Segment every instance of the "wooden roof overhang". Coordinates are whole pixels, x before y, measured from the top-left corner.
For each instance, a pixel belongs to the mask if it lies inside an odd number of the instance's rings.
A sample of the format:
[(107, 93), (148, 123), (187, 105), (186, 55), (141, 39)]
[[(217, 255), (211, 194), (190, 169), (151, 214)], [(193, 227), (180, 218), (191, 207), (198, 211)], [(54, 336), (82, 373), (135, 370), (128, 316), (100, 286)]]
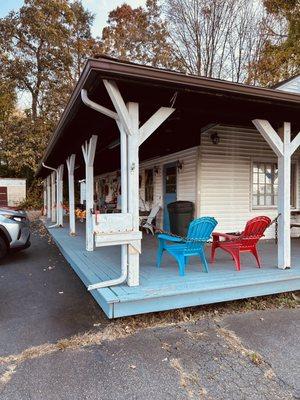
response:
[(112, 145), (119, 137), (119, 132), (115, 121), (84, 105), (81, 99), (81, 89), (86, 89), (90, 99), (114, 111), (114, 108), (103, 84), (103, 79), (115, 80), (125, 101), (139, 102), (140, 108), (141, 124), (161, 106), (169, 107), (173, 105), (176, 110), (140, 148), (140, 161), (179, 151), (199, 144), (202, 129), (208, 125), (216, 123), (238, 125), (252, 127), (252, 119), (267, 119), (276, 130), (285, 121), (292, 122), (292, 132), (297, 133), (300, 129), (300, 96), (297, 94), (245, 85), (219, 80), (188, 75), (160, 69), (122, 62), (106, 58), (88, 60), (45, 153), (37, 172), (37, 176), (46, 177), (50, 171), (42, 167), (42, 162), (55, 168), (64, 163), (69, 155), (76, 152), (76, 178), (84, 178), (84, 164), (81, 148), (82, 143), (93, 135), (98, 135), (98, 140), (94, 166), (95, 174), (111, 171), (119, 168), (119, 146)]

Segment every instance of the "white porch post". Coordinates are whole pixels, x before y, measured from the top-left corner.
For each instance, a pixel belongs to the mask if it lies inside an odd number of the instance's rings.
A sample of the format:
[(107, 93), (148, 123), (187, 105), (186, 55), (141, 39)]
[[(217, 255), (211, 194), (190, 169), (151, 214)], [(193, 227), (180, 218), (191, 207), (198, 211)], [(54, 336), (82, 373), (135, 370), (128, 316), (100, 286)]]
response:
[(69, 221), (70, 235), (73, 236), (76, 234), (75, 221), (75, 209), (74, 188), (74, 175), (75, 159), (76, 155), (72, 154), (66, 161), (68, 170), (68, 178), (69, 200)]
[(45, 179), (43, 182), (43, 216), (46, 216), (47, 214), (47, 182)]
[(82, 150), (85, 162), (86, 178), (86, 251), (94, 251), (94, 238), (92, 218), (92, 212), (94, 204), (94, 160), (97, 141), (98, 136), (93, 135), (88, 143), (87, 140), (83, 146), (82, 144)]
[[(96, 103), (89, 99), (86, 90), (82, 90), (81, 95), (82, 101), (89, 107), (115, 120), (119, 128), (121, 137), (121, 166), (122, 214), (130, 214), (132, 222), (132, 230), (131, 235), (135, 234), (136, 239), (132, 239), (126, 244), (122, 245), (122, 274), (120, 278), (98, 283), (90, 286), (89, 290), (118, 284), (124, 282), (127, 275), (127, 282), (129, 286), (135, 286), (139, 284), (139, 254), (141, 250), (141, 242), (139, 230), (139, 147), (176, 109), (168, 107), (161, 107), (139, 128), (139, 104), (131, 102), (126, 106), (117, 85), (114, 81), (102, 80), (105, 86), (116, 111), (112, 111)], [(87, 144), (82, 148), (85, 160), (87, 159), (88, 149)], [(128, 275), (126, 270), (127, 256), (128, 254)], [(87, 205), (89, 191), (87, 187)], [(87, 180), (85, 185), (89, 186)]]
[(285, 122), (283, 128), (280, 132), (283, 143), (283, 155), (278, 156), (278, 211), (281, 215), (278, 222), (278, 242), (279, 246), (278, 251), (278, 267), (282, 269), (289, 268), (291, 267), (291, 250), (290, 217), (290, 211), (291, 197), (290, 193), (291, 175), (291, 152), (290, 148), (291, 138), (290, 123)]
[[(126, 132), (125, 132), (120, 123), (118, 125), (120, 132), (120, 138), (121, 172), (121, 213), (128, 213), (128, 166), (127, 160), (128, 154), (127, 155), (128, 144)], [(121, 267), (124, 273), (128, 276), (127, 271), (128, 273), (128, 251), (129, 247), (126, 243), (121, 246)], [(125, 278), (126, 280), (126, 275)]]
[(278, 211), (280, 215), (278, 222), (278, 268), (282, 269), (291, 268), (291, 249), (290, 226), (290, 194), (291, 172), (291, 156), (300, 144), (300, 132), (291, 143), (291, 127), (289, 122), (285, 122), (278, 135), (267, 120), (253, 120), (254, 124), (276, 154), (278, 158)]
[(47, 180), (47, 184), (46, 188), (47, 192), (47, 218), (50, 219), (51, 217), (51, 175), (48, 175)]
[(56, 173), (54, 170), (51, 174), (51, 220), (52, 222), (56, 222), (56, 188), (55, 190), (56, 182)]
[[(133, 231), (139, 231), (139, 147), (176, 109), (168, 107), (161, 107), (139, 128), (139, 103), (129, 102), (126, 106), (116, 83), (112, 81), (105, 80), (103, 81), (117, 113), (116, 121), (122, 128), (127, 135), (127, 140), (128, 150), (127, 154), (128, 196), (128, 212), (132, 215)], [(129, 286), (135, 286), (139, 285), (139, 257), (141, 242), (139, 239), (134, 245), (130, 244), (128, 247), (128, 273), (127, 282)], [(92, 108), (98, 108), (91, 104)], [(106, 114), (108, 115), (107, 109)]]
[[(128, 212), (132, 215), (133, 227), (134, 231), (139, 231), (139, 107), (138, 103), (129, 102), (127, 106), (131, 124), (131, 133), (128, 137), (128, 157), (127, 161), (128, 181)], [(139, 285), (139, 252), (135, 247), (128, 245), (128, 264), (129, 264), (127, 281), (129, 286), (135, 286)]]
[(62, 164), (58, 167), (57, 172), (57, 222), (58, 226), (63, 226), (63, 175), (64, 165)]

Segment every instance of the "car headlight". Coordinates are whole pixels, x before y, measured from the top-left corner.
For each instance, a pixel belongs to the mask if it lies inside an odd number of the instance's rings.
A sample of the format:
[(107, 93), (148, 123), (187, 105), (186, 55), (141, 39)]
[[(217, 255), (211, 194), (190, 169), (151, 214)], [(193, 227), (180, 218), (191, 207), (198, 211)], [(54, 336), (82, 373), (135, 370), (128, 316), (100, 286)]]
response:
[(26, 217), (23, 217), (11, 215), (7, 214), (6, 216), (5, 214), (3, 215), (6, 219), (7, 218), (11, 220), (13, 220), (17, 222), (21, 222), (26, 220)]

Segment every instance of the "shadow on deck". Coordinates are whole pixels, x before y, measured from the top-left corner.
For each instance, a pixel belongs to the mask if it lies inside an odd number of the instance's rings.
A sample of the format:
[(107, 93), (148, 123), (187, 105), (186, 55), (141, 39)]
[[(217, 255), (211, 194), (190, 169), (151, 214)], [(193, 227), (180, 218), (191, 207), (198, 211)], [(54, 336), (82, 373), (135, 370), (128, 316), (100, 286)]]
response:
[[(140, 286), (128, 288), (127, 284), (95, 290), (91, 292), (97, 302), (109, 318), (113, 318), (198, 305), (278, 293), (300, 289), (300, 239), (293, 239), (292, 244), (292, 268), (288, 270), (278, 270), (277, 265), (277, 248), (274, 241), (261, 241), (258, 247), (263, 268), (257, 269), (255, 259), (251, 255), (246, 253), (241, 255), (241, 271), (237, 272), (229, 255), (221, 251), (217, 252), (215, 265), (209, 264), (210, 272), (206, 273), (202, 271), (200, 261), (192, 256), (184, 277), (179, 277), (177, 264), (174, 259), (165, 253), (160, 270), (155, 266), (157, 242), (154, 237), (144, 234), (142, 245), (142, 253), (140, 259)], [(64, 256), (86, 286), (102, 281), (117, 278), (120, 274), (120, 246), (98, 248), (91, 252), (85, 251), (85, 223), (77, 223), (77, 236), (70, 238), (68, 227), (48, 229), (50, 233)], [(211, 248), (207, 245), (207, 257)]]

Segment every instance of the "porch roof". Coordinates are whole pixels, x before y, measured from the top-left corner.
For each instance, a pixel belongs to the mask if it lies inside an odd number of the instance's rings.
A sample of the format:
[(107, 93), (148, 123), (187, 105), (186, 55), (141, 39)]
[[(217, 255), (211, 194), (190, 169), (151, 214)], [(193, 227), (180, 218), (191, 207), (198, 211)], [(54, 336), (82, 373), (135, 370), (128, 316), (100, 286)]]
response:
[[(86, 89), (90, 99), (114, 111), (114, 109), (103, 83), (103, 79), (110, 79), (116, 81), (125, 101), (139, 102), (140, 106), (141, 124), (160, 107), (173, 105), (176, 111), (140, 148), (140, 159), (143, 160), (185, 149), (200, 144), (201, 130), (210, 124), (218, 123), (247, 126), (251, 126), (251, 120), (256, 118), (269, 120), (275, 128), (281, 126), (284, 121), (292, 122), (292, 132), (297, 133), (300, 128), (299, 114), (300, 110), (300, 95), (292, 93), (240, 84), (214, 79), (188, 75), (171, 71), (129, 63), (103, 57), (88, 60), (43, 157), (42, 162), (53, 167), (58, 167), (71, 153), (76, 153), (77, 179), (84, 176), (84, 163), (81, 150), (82, 143), (92, 135), (99, 135), (95, 161), (95, 173), (107, 172), (119, 168), (119, 147), (113, 145), (119, 135), (115, 121), (85, 106), (81, 99), (81, 90)], [(36, 175), (44, 178), (49, 172), (40, 165)]]

